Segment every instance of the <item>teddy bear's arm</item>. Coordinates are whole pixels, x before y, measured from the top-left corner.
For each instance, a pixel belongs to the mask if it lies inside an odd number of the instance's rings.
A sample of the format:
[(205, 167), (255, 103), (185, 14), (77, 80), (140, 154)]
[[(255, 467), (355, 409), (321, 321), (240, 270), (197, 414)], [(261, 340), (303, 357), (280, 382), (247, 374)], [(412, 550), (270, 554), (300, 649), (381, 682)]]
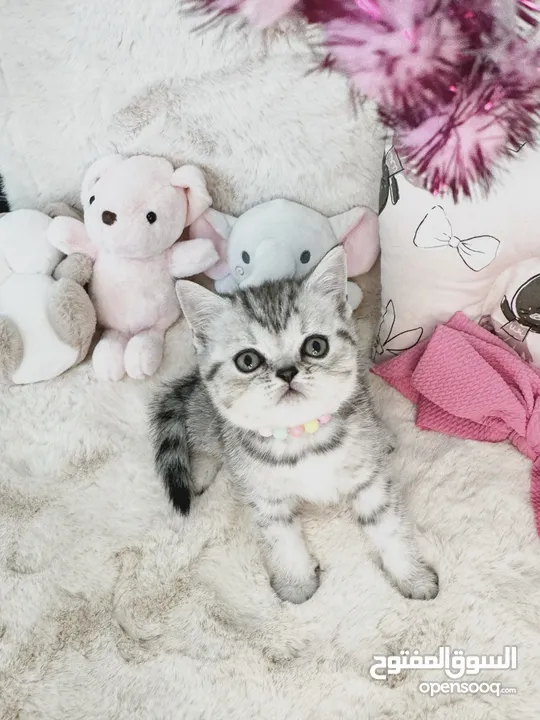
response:
[(96, 249), (90, 239), (83, 223), (73, 218), (65, 217), (55, 217), (50, 225), (47, 234), (48, 239), (51, 244), (65, 254), (70, 255), (76, 253), (81, 253), (88, 256), (93, 260), (96, 258)]
[(169, 255), (169, 267), (171, 275), (176, 278), (189, 277), (207, 271), (220, 260), (219, 256), (211, 240), (207, 239), (192, 239), (194, 240), (178, 241), (170, 248)]

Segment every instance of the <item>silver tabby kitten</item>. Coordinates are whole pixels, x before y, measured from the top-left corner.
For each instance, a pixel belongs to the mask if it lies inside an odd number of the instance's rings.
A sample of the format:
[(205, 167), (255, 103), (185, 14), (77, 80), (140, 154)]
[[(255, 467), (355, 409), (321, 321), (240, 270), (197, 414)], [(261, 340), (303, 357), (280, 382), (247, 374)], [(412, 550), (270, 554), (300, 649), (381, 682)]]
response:
[[(192, 329), (199, 369), (190, 376), (172, 383), (154, 403), (152, 418), (156, 465), (176, 509), (188, 513), (192, 497), (204, 490), (215, 473), (201, 477), (201, 460), (217, 469), (224, 460), (240, 499), (251, 509), (254, 525), (273, 588), (281, 599), (300, 604), (312, 596), (319, 584), (319, 571), (303, 539), (300, 503), (335, 503), (346, 497), (355, 518), (377, 548), (384, 570), (405, 597), (431, 599), (438, 593), (438, 576), (423, 560), (413, 540), (413, 530), (389, 468), (390, 440), (371, 405), (355, 335), (355, 328), (346, 299), (346, 268), (342, 248), (333, 249), (303, 282), (285, 281), (247, 290), (230, 297), (218, 296), (192, 282), (178, 281), (177, 290), (184, 313)], [(297, 436), (302, 425), (313, 431), (317, 418), (324, 418), (317, 430)]]

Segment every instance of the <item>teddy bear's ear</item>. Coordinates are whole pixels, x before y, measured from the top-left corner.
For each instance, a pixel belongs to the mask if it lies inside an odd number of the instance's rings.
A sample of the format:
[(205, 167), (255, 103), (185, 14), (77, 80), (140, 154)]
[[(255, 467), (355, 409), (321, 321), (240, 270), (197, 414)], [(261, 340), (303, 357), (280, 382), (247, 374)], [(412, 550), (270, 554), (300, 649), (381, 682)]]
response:
[(81, 190), (81, 199), (83, 206), (87, 206), (92, 193), (92, 189), (98, 181), (111, 167), (124, 160), (123, 156), (119, 154), (111, 154), (96, 161), (89, 167), (83, 179)]
[(212, 200), (208, 192), (204, 175), (200, 169), (194, 166), (186, 165), (176, 169), (172, 176), (171, 183), (175, 188), (184, 190), (186, 192), (188, 207), (186, 221), (186, 226), (190, 225), (208, 209), (212, 205)]

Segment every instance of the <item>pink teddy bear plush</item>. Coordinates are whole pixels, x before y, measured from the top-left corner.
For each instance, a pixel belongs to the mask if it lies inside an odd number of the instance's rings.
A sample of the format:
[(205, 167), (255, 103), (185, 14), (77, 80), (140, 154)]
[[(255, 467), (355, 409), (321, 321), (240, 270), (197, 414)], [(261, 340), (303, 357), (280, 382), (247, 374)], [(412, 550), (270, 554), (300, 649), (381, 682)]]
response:
[(65, 254), (82, 253), (91, 257), (94, 262), (89, 293), (96, 309), (98, 324), (105, 330), (93, 353), (93, 365), (97, 378), (116, 382), (127, 373), (131, 378), (141, 379), (156, 372), (162, 360), (165, 332), (181, 315), (174, 287), (174, 278), (187, 277), (209, 270), (219, 259), (213, 243), (206, 239), (178, 241), (184, 229), (202, 214), (212, 204), (201, 169), (187, 165), (175, 170), (168, 160), (159, 157), (110, 155), (94, 163), (84, 176), (81, 199), (84, 210), (84, 223), (72, 218), (58, 217), (53, 220), (48, 231), (49, 242)]

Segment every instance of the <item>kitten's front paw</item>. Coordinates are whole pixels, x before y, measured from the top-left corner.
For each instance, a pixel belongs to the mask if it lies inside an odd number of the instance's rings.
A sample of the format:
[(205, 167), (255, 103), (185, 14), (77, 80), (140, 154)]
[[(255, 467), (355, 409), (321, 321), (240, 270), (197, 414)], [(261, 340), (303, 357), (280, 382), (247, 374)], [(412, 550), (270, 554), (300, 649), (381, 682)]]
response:
[(318, 588), (320, 583), (320, 568), (316, 566), (310, 574), (304, 577), (294, 578), (289, 575), (286, 576), (277, 574), (272, 578), (271, 583), (272, 587), (280, 599), (295, 604), (301, 604), (307, 601), (314, 595)]
[(439, 588), (439, 583), (438, 576), (434, 569), (429, 566), (422, 561), (415, 563), (411, 571), (407, 576), (396, 581), (399, 590), (404, 597), (412, 599), (423, 600), (431, 600), (438, 596)]
[(121, 343), (116, 341), (111, 338), (102, 338), (98, 343), (93, 353), (92, 360), (94, 371), (96, 376), (99, 380), (116, 382), (123, 378), (125, 373), (123, 355), (123, 347)]
[(163, 339), (156, 333), (149, 331), (144, 331), (130, 339), (125, 349), (124, 360), (126, 372), (132, 379), (139, 380), (152, 376), (157, 370), (161, 362), (163, 354)]

